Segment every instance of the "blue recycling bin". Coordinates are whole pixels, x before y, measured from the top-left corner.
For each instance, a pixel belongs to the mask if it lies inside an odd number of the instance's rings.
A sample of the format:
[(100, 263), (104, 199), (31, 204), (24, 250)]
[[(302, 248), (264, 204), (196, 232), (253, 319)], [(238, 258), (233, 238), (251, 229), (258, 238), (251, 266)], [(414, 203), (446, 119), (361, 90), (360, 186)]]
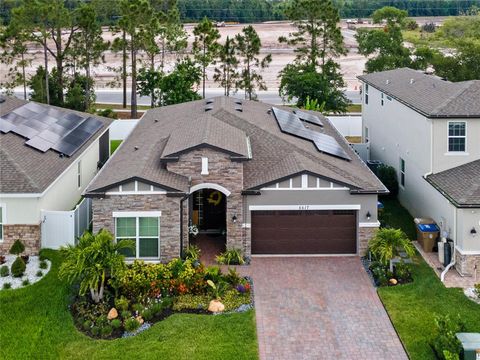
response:
[(438, 237), (440, 233), (440, 230), (438, 226), (433, 220), (429, 221), (420, 221), (425, 219), (415, 219), (417, 230), (417, 240), (421, 245), (425, 252), (432, 252), (433, 248), (435, 245)]

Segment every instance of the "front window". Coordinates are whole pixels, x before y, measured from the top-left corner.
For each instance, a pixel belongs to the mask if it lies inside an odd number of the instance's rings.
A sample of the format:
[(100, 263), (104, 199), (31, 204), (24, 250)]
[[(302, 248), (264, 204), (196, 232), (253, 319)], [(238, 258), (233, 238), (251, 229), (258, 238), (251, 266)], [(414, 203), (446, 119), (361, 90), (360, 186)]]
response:
[(384, 104), (384, 94), (382, 91), (381, 96), (381, 106), (385, 105)]
[(368, 104), (368, 100), (369, 94), (368, 96), (369, 85), (367, 84), (365, 84), (365, 104)]
[(81, 162), (80, 160), (77, 164), (77, 187), (80, 188), (81, 186), (82, 181), (81, 176)]
[(466, 152), (466, 122), (448, 122), (448, 152)]
[(400, 159), (400, 184), (404, 189), (405, 185), (405, 160), (401, 158)]
[(116, 240), (127, 239), (135, 241), (135, 249), (126, 249), (121, 252), (128, 258), (159, 258), (159, 217), (116, 217)]

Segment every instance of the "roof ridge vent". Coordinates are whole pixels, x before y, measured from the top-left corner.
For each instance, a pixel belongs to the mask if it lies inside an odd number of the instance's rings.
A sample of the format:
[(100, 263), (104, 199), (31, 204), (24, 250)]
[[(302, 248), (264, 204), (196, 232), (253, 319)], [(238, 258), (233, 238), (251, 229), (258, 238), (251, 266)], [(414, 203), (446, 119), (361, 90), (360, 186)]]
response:
[(207, 112), (213, 109), (213, 106), (211, 105), (207, 105), (206, 107), (205, 105), (204, 111)]

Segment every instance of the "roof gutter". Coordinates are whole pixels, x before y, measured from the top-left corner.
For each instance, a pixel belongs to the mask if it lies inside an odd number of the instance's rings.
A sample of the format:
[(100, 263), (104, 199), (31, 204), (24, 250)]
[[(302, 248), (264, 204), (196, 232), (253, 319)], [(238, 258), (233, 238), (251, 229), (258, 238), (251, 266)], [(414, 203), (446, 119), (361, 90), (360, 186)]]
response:
[(453, 246), (452, 257), (451, 261), (443, 271), (441, 274), (440, 279), (441, 277), (441, 281), (443, 284), (446, 275), (449, 270), (456, 264), (456, 257), (455, 255), (456, 249), (457, 225), (457, 209), (458, 208), (454, 207), (454, 224), (453, 229), (454, 233), (453, 240)]

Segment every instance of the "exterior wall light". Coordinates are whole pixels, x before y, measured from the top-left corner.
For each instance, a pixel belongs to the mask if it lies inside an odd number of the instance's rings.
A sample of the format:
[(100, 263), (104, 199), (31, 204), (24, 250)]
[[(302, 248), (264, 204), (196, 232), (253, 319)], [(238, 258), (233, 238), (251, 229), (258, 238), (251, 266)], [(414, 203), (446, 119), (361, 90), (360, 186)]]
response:
[(232, 217), (232, 222), (235, 223), (237, 222), (237, 216), (234, 214)]
[(367, 220), (370, 220), (371, 218), (371, 213), (368, 211), (367, 210), (366, 216)]
[(477, 234), (477, 229), (476, 231), (475, 227), (472, 227), (471, 231), (470, 229), (470, 233), (472, 236), (476, 236)]

